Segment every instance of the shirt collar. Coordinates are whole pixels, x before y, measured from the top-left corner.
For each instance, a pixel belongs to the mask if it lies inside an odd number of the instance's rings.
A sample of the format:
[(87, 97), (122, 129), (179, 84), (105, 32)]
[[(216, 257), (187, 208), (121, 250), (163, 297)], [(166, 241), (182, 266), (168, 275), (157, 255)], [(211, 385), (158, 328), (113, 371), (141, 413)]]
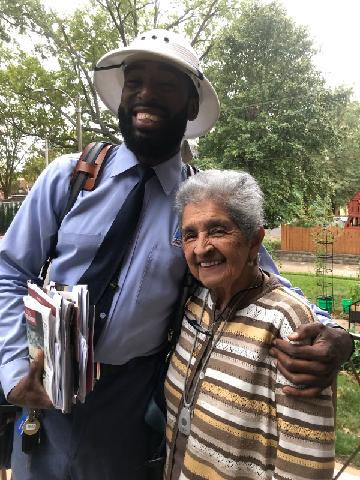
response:
[[(183, 165), (181, 158), (180, 151), (178, 153), (166, 161), (154, 167), (153, 168), (166, 195), (169, 195), (174, 189), (178, 187), (181, 181), (181, 172)], [(111, 176), (115, 176), (123, 173), (139, 163), (133, 152), (128, 149), (123, 142), (117, 150), (111, 166)]]

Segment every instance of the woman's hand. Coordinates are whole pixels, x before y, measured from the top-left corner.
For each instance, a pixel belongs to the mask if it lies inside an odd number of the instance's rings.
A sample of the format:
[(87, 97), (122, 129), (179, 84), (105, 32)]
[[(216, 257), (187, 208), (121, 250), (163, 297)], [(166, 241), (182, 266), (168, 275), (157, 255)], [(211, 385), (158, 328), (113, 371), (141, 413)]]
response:
[[(294, 387), (286, 386), (283, 389), (284, 393), (299, 397), (314, 397), (319, 395), (322, 390), (332, 384), (342, 364), (350, 357), (352, 350), (352, 341), (351, 337), (345, 330), (338, 328), (327, 327), (320, 323), (315, 323), (300, 326), (293, 334), (289, 335), (288, 340), (276, 339), (269, 353), (277, 359), (277, 366), (280, 372), (290, 381), (294, 384), (304, 386), (305, 388), (298, 389)], [(308, 343), (305, 345), (300, 343), (298, 344), (291, 342), (304, 342)]]

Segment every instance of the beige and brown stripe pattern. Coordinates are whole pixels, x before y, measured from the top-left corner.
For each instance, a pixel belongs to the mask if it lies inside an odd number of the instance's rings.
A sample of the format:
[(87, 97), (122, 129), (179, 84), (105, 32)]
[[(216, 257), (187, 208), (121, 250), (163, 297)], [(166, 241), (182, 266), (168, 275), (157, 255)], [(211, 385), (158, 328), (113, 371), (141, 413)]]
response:
[[(199, 289), (187, 304), (182, 332), (170, 365), (165, 385), (168, 413), (167, 437), (168, 449), (168, 459), (164, 477), (168, 480), (197, 480), (204, 479), (217, 480), (284, 479), (299, 480), (331, 480), (334, 464), (334, 437), (333, 412), (330, 389), (324, 390), (318, 399), (298, 399), (282, 394), (282, 386), (290, 383), (278, 372), (269, 351), (270, 344), (275, 337), (284, 338), (301, 324), (316, 321), (310, 308), (294, 294), (271, 277), (263, 289), (262, 294), (249, 305), (238, 310), (225, 326), (223, 333), (210, 358), (205, 371), (205, 377), (199, 382), (195, 397), (191, 429), (188, 439), (177, 432), (177, 418), (182, 405), (182, 395), (187, 366), (196, 332), (185, 317), (201, 322), (201, 312), (206, 293), (205, 289)], [(210, 340), (203, 334), (199, 334), (188, 375), (189, 380), (199, 374), (198, 361)], [(214, 307), (209, 295), (201, 325), (209, 325), (212, 321)]]

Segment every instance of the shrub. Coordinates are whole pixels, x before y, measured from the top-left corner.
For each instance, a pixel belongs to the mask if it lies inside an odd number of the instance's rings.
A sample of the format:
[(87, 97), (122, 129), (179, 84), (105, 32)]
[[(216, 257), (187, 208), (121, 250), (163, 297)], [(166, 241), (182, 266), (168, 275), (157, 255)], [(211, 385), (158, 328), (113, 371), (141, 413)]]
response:
[(281, 241), (280, 239), (276, 239), (268, 238), (265, 237), (263, 241), (263, 244), (271, 256), (276, 255), (276, 250), (280, 250), (281, 248)]
[(0, 204), (0, 235), (3, 235), (5, 233), (13, 219), (19, 208), (20, 208), (21, 202), (3, 202), (1, 203)]
[[(360, 373), (360, 341), (355, 341), (354, 346), (354, 350), (353, 354), (351, 358), (352, 363), (354, 366), (355, 370), (359, 373)], [(345, 362), (342, 368), (344, 370), (349, 372), (353, 372), (350, 361), (346, 361), (348, 362)], [(350, 332), (355, 332), (353, 328)]]

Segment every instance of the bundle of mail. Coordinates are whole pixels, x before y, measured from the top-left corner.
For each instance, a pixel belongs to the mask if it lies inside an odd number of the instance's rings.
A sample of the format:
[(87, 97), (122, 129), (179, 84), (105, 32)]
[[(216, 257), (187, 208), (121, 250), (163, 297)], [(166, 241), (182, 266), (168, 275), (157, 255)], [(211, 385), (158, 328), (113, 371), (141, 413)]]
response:
[(73, 404), (79, 402), (84, 402), (86, 396), (94, 387), (93, 348), (94, 310), (89, 305), (89, 296), (87, 286), (83, 285), (67, 286), (60, 286), (52, 282), (43, 288), (29, 281), (28, 286), (28, 295), (24, 297), (25, 313), (30, 358), (35, 359), (38, 349), (44, 350), (44, 368), (43, 385), (55, 408), (60, 409), (65, 413), (70, 412)]

